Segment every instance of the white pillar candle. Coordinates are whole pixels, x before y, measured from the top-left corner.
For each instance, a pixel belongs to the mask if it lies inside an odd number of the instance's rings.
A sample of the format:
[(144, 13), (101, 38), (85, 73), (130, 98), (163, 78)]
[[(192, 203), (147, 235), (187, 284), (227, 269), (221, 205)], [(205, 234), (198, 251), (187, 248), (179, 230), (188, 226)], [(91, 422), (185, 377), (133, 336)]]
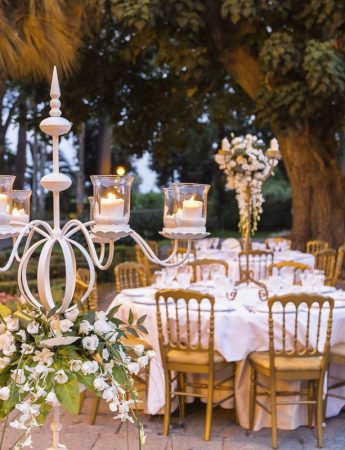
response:
[(191, 199), (183, 201), (183, 205), (182, 212), (183, 218), (189, 220), (194, 219), (198, 219), (202, 218), (202, 214), (203, 202), (196, 200), (193, 199), (195, 198), (191, 198)]
[(270, 149), (274, 151), (279, 151), (279, 146), (278, 142), (276, 138), (273, 138), (270, 142)]
[(115, 195), (110, 193), (107, 197), (102, 197), (100, 201), (100, 210), (101, 208), (100, 214), (103, 216), (109, 217), (113, 218), (117, 220), (122, 218), (124, 215), (124, 199), (116, 197)]
[(7, 214), (8, 198), (9, 197), (5, 194), (0, 194), (0, 214)]

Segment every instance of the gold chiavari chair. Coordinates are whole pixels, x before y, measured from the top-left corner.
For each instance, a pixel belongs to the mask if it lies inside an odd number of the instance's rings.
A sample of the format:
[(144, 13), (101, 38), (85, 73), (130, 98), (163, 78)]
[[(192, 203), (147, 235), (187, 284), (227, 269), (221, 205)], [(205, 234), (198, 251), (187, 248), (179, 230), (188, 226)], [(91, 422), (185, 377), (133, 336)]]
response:
[(201, 266), (204, 265), (220, 265), (224, 268), (224, 272), (227, 277), (229, 274), (229, 266), (227, 262), (222, 260), (214, 259), (196, 259), (196, 260), (189, 262), (187, 264), (193, 268), (193, 282), (199, 281), (201, 278)]
[[(148, 259), (144, 254), (141, 248), (137, 243), (135, 246), (135, 258), (137, 263), (143, 265), (145, 269), (146, 275), (147, 280), (152, 281), (152, 279), (154, 271), (158, 269), (158, 266), (150, 261)], [(151, 240), (147, 241), (147, 242), (152, 250), (158, 257), (159, 251), (159, 249), (157, 241)]]
[(273, 237), (265, 240), (266, 248), (272, 251), (275, 251), (276, 247), (277, 247), (281, 244), (285, 244), (284, 246), (286, 250), (290, 250), (291, 249), (292, 241), (289, 239), (282, 237)]
[(268, 266), (267, 271), (268, 271), (268, 275), (271, 276), (275, 268), (278, 272), (280, 274), (285, 268), (289, 268), (293, 269), (294, 273), (294, 284), (297, 284), (299, 281), (298, 276), (299, 278), (300, 274), (306, 270), (310, 270), (312, 269), (310, 265), (305, 264), (295, 261), (280, 261), (282, 262), (274, 263)]
[[(76, 281), (76, 285), (74, 295), (75, 300), (79, 299), (83, 296), (89, 285), (89, 279), (84, 273), (85, 278), (81, 279), (79, 276), (79, 271), (82, 269), (78, 269), (77, 274)], [(98, 309), (98, 294), (97, 283), (96, 280), (94, 285), (89, 296), (84, 303), (84, 307), (89, 311)], [(88, 273), (88, 269), (83, 269), (86, 270)]]
[[(214, 390), (230, 390), (231, 394), (217, 403), (219, 404), (230, 398), (234, 398), (234, 377), (235, 365), (226, 361), (214, 348), (214, 297), (210, 295), (188, 290), (159, 290), (155, 295), (156, 301), (157, 321), (160, 349), (165, 375), (165, 408), (163, 430), (165, 436), (169, 434), (171, 403), (172, 396), (178, 396), (179, 400), (181, 417), (184, 418), (185, 412), (185, 396), (200, 397), (207, 397), (207, 403), (204, 439), (208, 441), (211, 435), (212, 407), (216, 406), (213, 402)], [(186, 376), (188, 374), (198, 374), (207, 376), (207, 381), (203, 383), (186, 382)], [(220, 381), (215, 380), (215, 376), (218, 371), (227, 368), (232, 372), (230, 376)], [(205, 303), (210, 306), (208, 310), (202, 313), (201, 308)], [(177, 390), (172, 390), (173, 383), (177, 380), (178, 384)], [(232, 381), (232, 387), (225, 387), (223, 383)], [(207, 395), (200, 394), (199, 389), (207, 389)], [(204, 319), (207, 324), (206, 331), (203, 323)], [(186, 307), (181, 307), (181, 303)]]
[(337, 282), (338, 280), (341, 275), (342, 270), (344, 261), (345, 249), (345, 245), (343, 245), (339, 247), (337, 255), (335, 268), (334, 275), (332, 283), (333, 287)]
[[(323, 390), (325, 374), (328, 366), (334, 302), (333, 298), (304, 294), (292, 294), (279, 297), (273, 297), (268, 300), (269, 351), (263, 352), (254, 352), (249, 355), (249, 361), (251, 369), (250, 406), (249, 430), (253, 431), (255, 415), (255, 406), (258, 405), (271, 414), (272, 432), (272, 448), (278, 448), (277, 414), (277, 406), (282, 405), (304, 404), (308, 406), (308, 418), (309, 426), (312, 426), (314, 407), (316, 406), (315, 418), (317, 437), (317, 443), (319, 448), (323, 446), (323, 419), (324, 413)], [(307, 383), (307, 389), (293, 392), (277, 390), (277, 381), (299, 380)], [(256, 399), (261, 396), (269, 396), (271, 400), (271, 406), (270, 410)], [(263, 385), (257, 378), (257, 373), (269, 380), (268, 386)], [(287, 313), (286, 306), (293, 304), (295, 309), (295, 313)], [(301, 400), (283, 400), (288, 396), (299, 396)], [(325, 343), (320, 342), (321, 330), (325, 330)], [(287, 336), (287, 328), (294, 331), (292, 336)], [(311, 315), (316, 319), (317, 326), (311, 323)], [(281, 313), (277, 312), (276, 307), (281, 307)], [(327, 325), (323, 322), (327, 318)], [(307, 399), (302, 401), (301, 396)]]
[(238, 257), (239, 261), (239, 266), (240, 280), (243, 276), (243, 272), (253, 272), (253, 278), (257, 280), (263, 279), (267, 278), (267, 269), (269, 265), (273, 264), (274, 257), (273, 252), (268, 251), (264, 250), (251, 250), (240, 252)]
[(321, 240), (310, 240), (312, 241), (308, 241), (306, 245), (306, 253), (308, 253), (314, 255), (318, 252), (324, 250), (328, 248), (329, 246), (328, 242)]
[(115, 283), (116, 291), (119, 292), (124, 289), (140, 287), (147, 285), (147, 281), (146, 274), (144, 266), (135, 262), (125, 262), (119, 264), (115, 266), (114, 272), (115, 276)]
[(324, 271), (325, 277), (325, 285), (332, 285), (334, 279), (336, 263), (336, 250), (329, 248), (326, 249), (316, 252), (315, 257), (315, 261), (314, 268), (320, 270)]

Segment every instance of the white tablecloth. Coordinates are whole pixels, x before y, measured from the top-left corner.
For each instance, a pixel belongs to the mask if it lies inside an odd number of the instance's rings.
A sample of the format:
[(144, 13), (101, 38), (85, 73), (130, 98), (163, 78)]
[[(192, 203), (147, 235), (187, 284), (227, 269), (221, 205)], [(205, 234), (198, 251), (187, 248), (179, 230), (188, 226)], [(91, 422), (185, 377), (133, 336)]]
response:
[[(216, 249), (206, 249), (208, 250), (197, 251), (197, 258), (199, 259), (203, 258), (218, 259), (226, 261), (229, 265), (230, 274), (234, 281), (239, 281), (239, 263), (237, 258), (231, 253)], [(314, 268), (314, 256), (310, 254), (301, 252), (296, 250), (288, 250), (290, 251), (275, 252), (273, 261), (274, 263), (284, 261), (296, 261), (308, 265), (312, 268)]]
[[(267, 304), (258, 300), (258, 293), (256, 288), (241, 287), (234, 302), (228, 301), (230, 306), (234, 310), (215, 312), (215, 349), (228, 361), (238, 362), (235, 386), (236, 403), (240, 425), (248, 428), (249, 400), (249, 365), (246, 360), (248, 354), (254, 351), (268, 351), (268, 321)], [(153, 288), (144, 288), (148, 295), (146, 299), (129, 297), (123, 293), (116, 296), (109, 308), (119, 303), (123, 304), (118, 313), (122, 319), (127, 319), (130, 307), (137, 318), (147, 313), (145, 325), (149, 332), (148, 340), (157, 354), (157, 358), (151, 363), (147, 408), (147, 413), (156, 414), (161, 411), (164, 406), (164, 374), (160, 357), (158, 335), (156, 320), (156, 308), (153, 302)], [(291, 405), (287, 406), (280, 406), (278, 410), (278, 425), (280, 429), (293, 429), (301, 425), (307, 425), (307, 414), (305, 406)], [(336, 301), (337, 306), (334, 310), (332, 344), (345, 343), (345, 293), (337, 291), (334, 297), (344, 299)], [(262, 408), (257, 407), (256, 411), (255, 430), (270, 426), (270, 417)], [(331, 397), (328, 401), (327, 416), (333, 416), (339, 413), (345, 402)], [(331, 371), (345, 378), (345, 369), (340, 367), (331, 367)], [(283, 387), (294, 390), (298, 389), (298, 382), (288, 382)], [(216, 304), (224, 301), (224, 299), (216, 299)], [(338, 390), (340, 394), (345, 395), (345, 391)], [(301, 318), (301, 326), (306, 325)], [(139, 303), (146, 300), (147, 304)], [(209, 314), (204, 312), (206, 318)], [(324, 325), (321, 331), (325, 331)]]

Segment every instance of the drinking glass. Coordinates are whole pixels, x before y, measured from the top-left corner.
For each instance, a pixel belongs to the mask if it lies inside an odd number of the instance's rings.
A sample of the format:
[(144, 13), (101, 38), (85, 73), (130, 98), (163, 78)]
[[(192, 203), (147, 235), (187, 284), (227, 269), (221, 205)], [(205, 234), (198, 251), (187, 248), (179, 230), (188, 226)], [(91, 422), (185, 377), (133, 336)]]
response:
[(190, 266), (184, 265), (179, 267), (178, 266), (176, 278), (179, 286), (183, 289), (185, 289), (189, 287), (192, 275), (192, 269)]
[(212, 264), (211, 267), (210, 276), (211, 274), (211, 279), (212, 281), (216, 281), (220, 279), (223, 276), (225, 276), (225, 269), (223, 265), (219, 264)]
[(158, 289), (161, 289), (166, 287), (166, 273), (163, 271), (156, 271), (154, 272), (155, 278), (155, 283)]
[(207, 281), (209, 280), (210, 274), (210, 270), (211, 268), (209, 264), (205, 265), (201, 265), (200, 269), (201, 271), (201, 277), (203, 284), (207, 285)]
[(165, 274), (165, 282), (167, 287), (171, 287), (171, 285), (176, 275), (176, 268), (174, 267), (168, 267), (164, 270)]

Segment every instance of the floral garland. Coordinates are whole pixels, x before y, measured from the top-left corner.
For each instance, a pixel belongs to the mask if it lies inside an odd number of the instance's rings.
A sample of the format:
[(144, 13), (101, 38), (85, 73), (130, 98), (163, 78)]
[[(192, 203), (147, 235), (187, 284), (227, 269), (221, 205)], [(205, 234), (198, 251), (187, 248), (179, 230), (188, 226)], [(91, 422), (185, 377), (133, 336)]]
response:
[[(278, 163), (277, 159), (273, 159), (268, 156), (269, 152), (278, 153), (279, 149), (277, 139), (272, 139), (270, 148), (267, 153), (265, 143), (260, 139), (248, 133), (245, 137), (233, 137), (230, 143), (226, 137), (222, 141), (222, 148), (215, 156), (215, 160), (220, 167), (225, 173), (227, 177), (227, 181), (226, 188), (236, 190), (236, 199), (238, 204), (240, 217), (239, 228), (242, 236), (249, 232), (254, 233), (257, 229), (258, 222), (263, 211), (262, 207), (264, 200), (262, 193), (262, 187), (263, 183), (271, 173), (272, 168)], [(250, 192), (250, 205), (247, 204), (248, 200), (248, 189)], [(248, 229), (251, 223), (251, 230)]]
[(136, 415), (135, 409), (138, 402), (138, 397), (134, 387), (132, 375), (137, 375), (149, 362), (154, 355), (153, 351), (144, 352), (144, 345), (125, 346), (125, 342), (129, 334), (139, 337), (137, 332), (148, 333), (143, 324), (146, 316), (141, 317), (134, 324), (134, 316), (130, 310), (127, 324), (114, 316), (119, 309), (120, 304), (107, 313), (75, 309), (63, 315), (56, 314), (56, 308), (48, 313), (43, 309), (39, 311), (26, 305), (16, 304), (9, 307), (0, 304), (0, 419), (7, 418), (10, 412), (15, 409), (19, 411), (19, 417), (10, 422), (10, 426), (24, 431), (15, 448), (32, 446), (31, 428), (43, 425), (52, 407), (60, 405), (69, 413), (78, 414), (80, 401), (80, 384), (108, 402), (109, 410), (117, 414), (113, 418), (137, 423), (141, 443), (145, 440), (144, 430)]

